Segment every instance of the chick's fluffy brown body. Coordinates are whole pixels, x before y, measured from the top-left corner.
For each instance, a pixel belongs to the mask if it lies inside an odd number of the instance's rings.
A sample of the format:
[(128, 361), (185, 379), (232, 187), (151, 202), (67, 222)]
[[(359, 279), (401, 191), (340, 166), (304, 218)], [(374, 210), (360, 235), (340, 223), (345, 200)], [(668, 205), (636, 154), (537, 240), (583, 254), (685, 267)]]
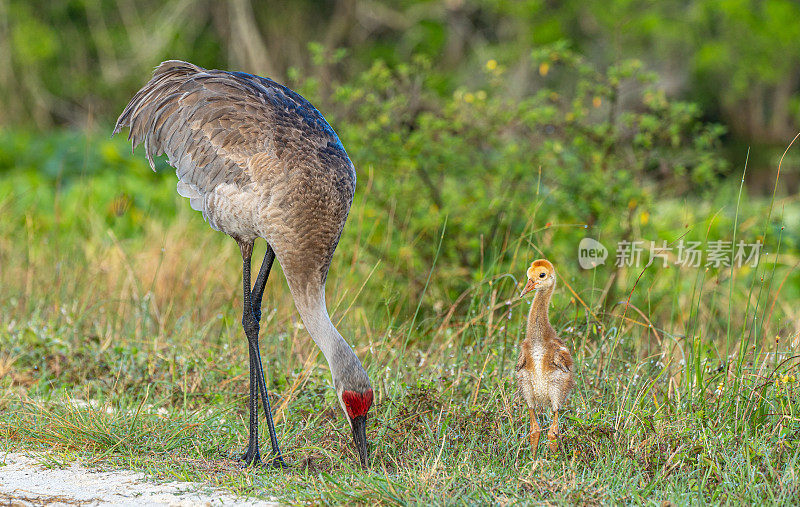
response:
[(573, 371), (573, 360), (563, 341), (558, 338), (548, 320), (540, 321), (535, 314), (537, 303), (536, 299), (542, 298), (543, 293), (537, 293), (529, 317), (526, 339), (522, 343), (516, 367), (516, 374), (520, 395), (530, 409), (541, 410), (547, 408), (557, 411), (563, 406), (571, 390), (575, 386)]
[(558, 425), (558, 414), (575, 384), (572, 358), (563, 341), (559, 339), (549, 321), (548, 310), (551, 298), (555, 288), (555, 272), (551, 263), (543, 258), (532, 263), (527, 273), (528, 280), (522, 295), (532, 290), (536, 292), (528, 317), (526, 336), (522, 343), (516, 367), (516, 378), (519, 388), (519, 394), (528, 406), (531, 426), (530, 438), (534, 459), (536, 455), (541, 429), (536, 418), (536, 412), (549, 407), (554, 413), (552, 425), (548, 433), (551, 451), (556, 449), (559, 432)]

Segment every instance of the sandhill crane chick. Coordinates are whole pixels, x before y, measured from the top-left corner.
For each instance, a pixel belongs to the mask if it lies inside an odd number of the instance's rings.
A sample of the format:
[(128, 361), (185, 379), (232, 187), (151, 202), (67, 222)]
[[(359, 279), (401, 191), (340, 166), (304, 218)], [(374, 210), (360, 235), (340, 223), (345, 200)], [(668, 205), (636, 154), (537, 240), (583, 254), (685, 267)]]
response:
[(523, 341), (516, 367), (516, 378), (521, 396), (529, 408), (530, 424), (530, 433), (529, 437), (534, 459), (536, 458), (541, 429), (536, 418), (536, 411), (550, 407), (553, 412), (553, 422), (548, 432), (549, 446), (552, 451), (556, 450), (559, 433), (558, 424), (558, 414), (575, 384), (573, 368), (573, 360), (563, 341), (558, 337), (549, 320), (548, 310), (556, 284), (556, 275), (553, 265), (545, 259), (540, 259), (533, 262), (527, 271), (527, 282), (519, 297), (535, 290), (535, 296), (528, 315), (526, 337)]

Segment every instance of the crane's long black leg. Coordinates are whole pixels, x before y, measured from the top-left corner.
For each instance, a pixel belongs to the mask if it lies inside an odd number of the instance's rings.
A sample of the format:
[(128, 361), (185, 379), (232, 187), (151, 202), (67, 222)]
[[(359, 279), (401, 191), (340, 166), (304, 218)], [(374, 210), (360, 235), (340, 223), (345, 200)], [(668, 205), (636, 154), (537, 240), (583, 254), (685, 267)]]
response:
[(275, 432), (274, 423), (268, 398), (263, 372), (259, 349), (257, 341), (251, 343), (251, 349), (254, 349), (255, 360), (257, 367), (257, 379), (263, 405), (265, 409), (272, 449), (272, 454), (273, 458), (272, 463), (273, 467), (287, 468), (287, 465), (284, 463)]
[[(248, 448), (243, 458), (247, 466), (260, 463), (260, 453), (258, 447), (258, 423), (257, 416), (258, 396), (256, 391), (259, 387), (267, 419), (273, 453), (272, 466), (281, 467), (286, 467), (279, 449), (265, 384), (258, 344), (259, 323), (254, 310), (250, 285), (250, 279), (251, 261), (253, 242), (239, 242), (243, 260), (243, 277), (244, 307), (242, 323), (247, 338), (250, 361), (250, 423)], [(259, 300), (262, 295), (274, 256), (269, 247), (256, 284)]]
[[(261, 396), (262, 403), (265, 409), (273, 454), (274, 457), (272, 465), (278, 467), (286, 467), (281, 454), (274, 427), (274, 423), (268, 398), (264, 377), (258, 342), (256, 338), (256, 342), (250, 342), (250, 354), (255, 364), (257, 386)], [(263, 294), (275, 257), (274, 251), (271, 246), (267, 243), (267, 249), (258, 275), (251, 294), (251, 302), (255, 319), (260, 323), (261, 313), (261, 305)]]
[(249, 411), (249, 439), (247, 448), (241, 459), (247, 466), (260, 460), (260, 455), (258, 447), (258, 422), (257, 418), (258, 406), (258, 397), (256, 373), (256, 366), (254, 365), (253, 356), (251, 349), (248, 344), (248, 351), (250, 367), (250, 380), (248, 405)]
[[(259, 384), (256, 373), (259, 368), (254, 362), (255, 355), (248, 339), (248, 352), (250, 363), (250, 384), (249, 403), (250, 419), (249, 424), (251, 437), (246, 451), (242, 457), (242, 461), (249, 465), (253, 460), (254, 455), (259, 457), (257, 441), (254, 443), (252, 435), (257, 433), (257, 419), (259, 388)], [(266, 252), (258, 275), (251, 294), (251, 302), (254, 316), (259, 325), (261, 318), (261, 303), (264, 291), (271, 269), (275, 257), (274, 252), (268, 243)]]
[(268, 243), (267, 245), (267, 249), (258, 275), (251, 293), (251, 298), (253, 310), (256, 321), (260, 323), (261, 317), (261, 306), (263, 294), (275, 257), (274, 251)]
[(259, 329), (258, 324), (253, 314), (250, 298), (251, 294), (250, 287), (250, 270), (253, 241), (248, 242), (239, 242), (243, 260), (243, 280), (244, 298), (242, 323), (248, 342), (250, 393), (248, 402), (249, 414), (249, 438), (247, 448), (242, 458), (246, 466), (260, 463), (260, 455), (258, 441), (258, 383), (256, 375), (258, 370), (254, 358), (253, 349), (250, 345), (253, 340), (253, 336), (257, 337)]

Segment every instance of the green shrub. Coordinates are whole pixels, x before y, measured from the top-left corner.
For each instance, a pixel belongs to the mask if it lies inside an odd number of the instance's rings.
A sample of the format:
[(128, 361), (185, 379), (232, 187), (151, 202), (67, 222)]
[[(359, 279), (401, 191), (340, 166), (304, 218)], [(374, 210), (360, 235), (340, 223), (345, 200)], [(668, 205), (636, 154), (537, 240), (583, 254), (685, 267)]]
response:
[[(446, 220), (446, 229), (432, 286), (450, 300), (475, 281), (520, 267), (510, 265), (515, 252), (508, 241), (527, 236), (542, 254), (574, 262), (578, 242), (584, 235), (629, 240), (642, 215), (650, 213), (653, 197), (705, 196), (713, 192), (726, 165), (717, 152), (723, 127), (703, 122), (697, 107), (690, 103), (669, 100), (655, 85), (655, 76), (636, 61), (625, 61), (601, 71), (562, 42), (535, 50), (530, 63), (538, 67), (541, 82), (538, 92), (520, 97), (509, 96), (504, 66), (493, 60), (487, 61), (481, 87), (456, 89), (451, 95), (441, 96), (429, 61), (423, 58), (391, 69), (379, 61), (352, 83), (338, 87), (333, 95), (334, 123), (357, 166), (366, 217), (375, 219), (368, 237), (375, 257), (387, 260), (406, 280), (408, 300), (417, 302), (437, 250), (438, 239)], [(347, 234), (363, 234), (351, 225)]]

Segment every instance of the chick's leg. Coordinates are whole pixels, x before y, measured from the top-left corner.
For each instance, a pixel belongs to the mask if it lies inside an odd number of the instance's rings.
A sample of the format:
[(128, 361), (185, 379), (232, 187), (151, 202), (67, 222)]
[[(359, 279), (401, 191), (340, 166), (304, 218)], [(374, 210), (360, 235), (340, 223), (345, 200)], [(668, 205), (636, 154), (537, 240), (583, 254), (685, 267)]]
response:
[(529, 409), (530, 423), (530, 433), (529, 437), (530, 443), (532, 450), (533, 459), (536, 459), (541, 429), (538, 423), (534, 409)]
[(552, 424), (548, 432), (549, 446), (550, 450), (554, 452), (557, 450), (558, 442), (557, 442), (559, 435), (558, 410), (555, 410)]

